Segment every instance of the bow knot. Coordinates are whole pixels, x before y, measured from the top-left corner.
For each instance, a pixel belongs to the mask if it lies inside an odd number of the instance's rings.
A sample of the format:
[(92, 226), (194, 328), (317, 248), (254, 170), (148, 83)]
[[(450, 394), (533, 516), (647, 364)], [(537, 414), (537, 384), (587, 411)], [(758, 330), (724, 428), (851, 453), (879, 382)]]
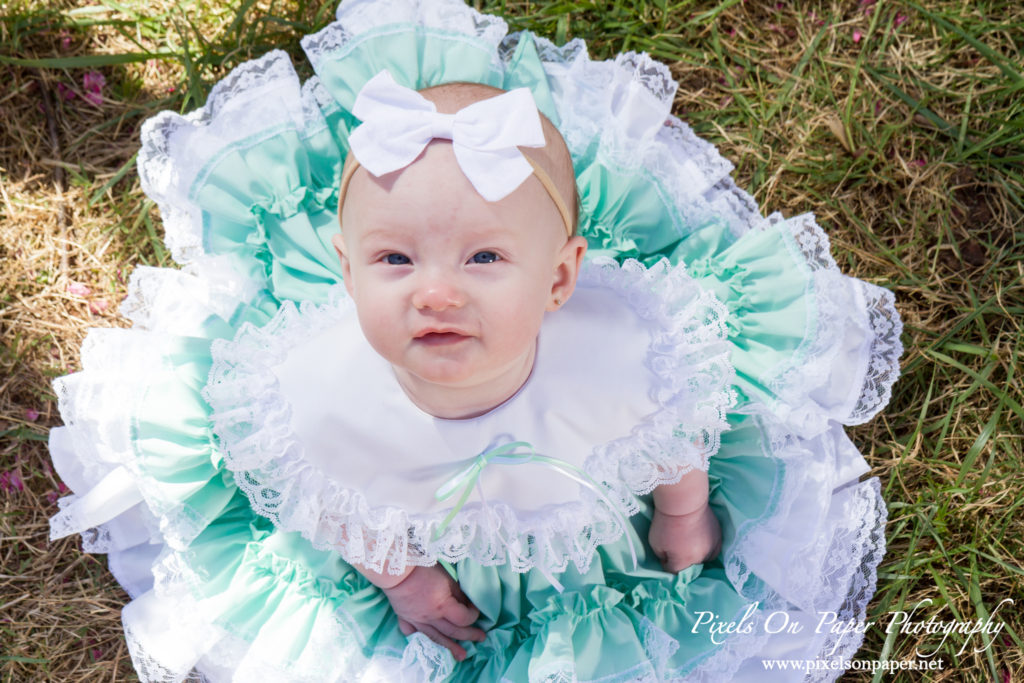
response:
[(437, 113), (430, 117), (429, 123), (431, 124), (430, 137), (436, 139), (453, 139), (456, 119), (456, 114), (447, 114)]
[[(604, 492), (601, 485), (580, 468), (557, 458), (537, 453), (529, 442), (514, 441), (483, 451), (471, 460), (469, 464), (442, 484), (435, 492), (435, 500), (444, 501), (458, 494), (458, 500), (436, 530), (432, 540), (439, 540), (449, 525), (466, 503), (474, 487), (478, 486), (481, 473), (489, 464), (518, 465), (534, 463), (543, 465), (591, 490), (606, 504), (615, 517), (628, 544), (635, 569), (638, 564), (636, 550), (630, 536), (627, 512)], [(544, 574), (558, 591), (562, 592), (562, 586), (545, 568), (538, 564), (537, 568)], [(441, 560), (442, 565), (455, 578), (454, 569), (446, 561)]]
[(398, 85), (386, 69), (368, 81), (359, 93), (351, 112), (363, 122), (349, 137), (352, 152), (361, 165), (376, 177), (401, 169), (412, 163), (433, 139), (451, 139), (457, 162), (476, 190), (488, 201), (500, 200), (515, 190), (534, 170), (518, 147), (544, 147), (545, 139), (539, 114), (529, 89), (519, 88), (471, 104), (452, 114), (439, 113), (433, 103), (414, 90)]

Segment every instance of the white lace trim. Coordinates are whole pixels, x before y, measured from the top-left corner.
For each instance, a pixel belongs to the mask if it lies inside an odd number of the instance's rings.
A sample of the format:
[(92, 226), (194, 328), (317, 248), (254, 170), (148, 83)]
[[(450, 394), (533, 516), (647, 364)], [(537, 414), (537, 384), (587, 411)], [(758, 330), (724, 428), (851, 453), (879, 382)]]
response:
[[(147, 629), (155, 626), (155, 633), (138, 632), (133, 624), (125, 622), (125, 635), (136, 671), (143, 683), (164, 683), (170, 681), (244, 681), (248, 683), (321, 683), (358, 681), (381, 683), (437, 680), (421, 675), (424, 671), (413, 636), (407, 649), (411, 666), (404, 661), (402, 651), (378, 647), (368, 657), (359, 630), (348, 621), (345, 614), (327, 609), (323, 606), (314, 607), (307, 641), (299, 654), (283, 653), (261, 641), (259, 634), (252, 640), (232, 633), (218, 625), (217, 617), (226, 606), (215, 596), (207, 600), (200, 597), (203, 579), (192, 570), (185, 554), (166, 551), (154, 565), (155, 586), (152, 594), (147, 595), (149, 617), (141, 625)], [(263, 561), (257, 560), (253, 570), (259, 571)]]
[(324, 60), (341, 58), (351, 49), (354, 36), (364, 37), (387, 32), (407, 32), (412, 25), (421, 30), (442, 32), (453, 39), (472, 40), (496, 52), (496, 47), (507, 32), (507, 23), (499, 17), (480, 13), (459, 0), (351, 0), (340, 4), (336, 14), (337, 21), (317, 33), (304, 37), (300, 43), (315, 68)]
[[(677, 85), (664, 65), (645, 54), (625, 53), (612, 60), (597, 62), (589, 60), (584, 42), (577, 39), (560, 48), (544, 38), (534, 36), (550, 85), (561, 122), (559, 127), (573, 156), (577, 158), (597, 144), (596, 161), (621, 174), (645, 173), (652, 180), (666, 206), (676, 209), (675, 228), (680, 235), (713, 219), (726, 221), (734, 237), (766, 225), (753, 198), (736, 186), (730, 175), (734, 166), (721, 156), (713, 145), (697, 137), (689, 126), (670, 114)], [(507, 62), (522, 36), (514, 33), (504, 41), (502, 52)]]
[[(820, 617), (819, 611), (835, 611), (838, 621), (849, 623), (865, 620), (867, 605), (876, 590), (877, 568), (885, 553), (885, 525), (887, 514), (877, 478), (858, 485), (844, 517), (836, 528), (821, 532), (824, 544), (819, 578), (806, 585), (804, 603), (814, 606), (804, 611), (816, 619)], [(684, 677), (670, 679), (706, 683), (732, 679), (741, 666), (752, 660), (759, 660), (770, 638), (763, 624), (764, 615), (774, 610), (790, 609), (795, 606), (770, 590), (756, 598), (760, 601), (761, 610), (749, 633), (732, 636), (715, 652)], [(805, 659), (851, 660), (863, 641), (863, 634), (854, 629), (840, 634), (829, 633), (818, 652), (805, 652), (797, 655)], [(805, 681), (830, 681), (842, 674), (842, 670), (819, 672)], [(819, 566), (813, 559), (808, 564)], [(730, 571), (730, 580), (737, 581)]]
[[(795, 253), (797, 264), (805, 264), (808, 278), (808, 328), (802, 343), (784, 364), (770, 371), (768, 386), (786, 405), (780, 412), (790, 427), (806, 433), (820, 431), (832, 419), (848, 425), (866, 422), (879, 412), (889, 400), (892, 387), (899, 375), (899, 358), (904, 350), (899, 338), (903, 328), (891, 292), (842, 275), (830, 254), (828, 237), (810, 213), (784, 221), (780, 234)], [(826, 385), (841, 353), (850, 326), (863, 329), (870, 337), (863, 351), (863, 358), (853, 360), (862, 364), (862, 373), (856, 377), (855, 398), (838, 415), (824, 411), (809, 397), (815, 390)]]
[[(523, 516), (503, 503), (462, 510), (437, 539), (443, 515), (411, 515), (402, 509), (373, 507), (358, 491), (347, 489), (321, 474), (304, 456), (290, 429), (289, 411), (268, 368), (283, 359), (298, 339), (306, 339), (335, 322), (338, 312), (352, 306), (339, 289), (331, 302), (324, 306), (286, 304), (271, 323), (260, 329), (245, 325), (233, 342), (217, 341), (212, 348), (214, 364), (203, 395), (213, 408), (212, 421), (228, 466), (255, 509), (286, 530), (301, 532), (315, 547), (338, 551), (347, 561), (398, 574), (410, 565), (433, 565), (438, 558), (455, 563), (468, 556), (483, 565), (508, 564), (520, 573), (537, 566), (549, 571), (564, 572), (570, 559), (583, 573), (589, 566), (595, 547), (621, 537), (619, 515), (589, 491), (583, 501), (558, 506), (555, 514)], [(658, 485), (675, 482), (694, 467), (707, 470), (707, 458), (717, 451), (726, 411), (733, 402), (732, 373), (727, 357), (724, 308), (710, 293), (702, 291), (680, 268), (672, 268), (665, 262), (648, 270), (635, 261), (621, 268), (612, 262), (585, 268), (580, 280), (608, 287), (626, 298), (641, 318), (659, 322), (645, 361), (657, 380), (651, 396), (662, 408), (623, 438), (599, 446), (583, 465), (588, 474), (606, 487), (606, 493), (631, 515), (637, 509), (634, 495), (647, 493)]]
[(892, 387), (900, 373), (899, 359), (904, 351), (900, 339), (903, 327), (899, 314), (895, 307), (895, 298), (892, 292), (886, 289), (855, 281), (862, 291), (865, 300), (872, 337), (869, 353), (869, 364), (862, 387), (855, 406), (844, 423), (852, 425), (868, 422), (890, 402)]

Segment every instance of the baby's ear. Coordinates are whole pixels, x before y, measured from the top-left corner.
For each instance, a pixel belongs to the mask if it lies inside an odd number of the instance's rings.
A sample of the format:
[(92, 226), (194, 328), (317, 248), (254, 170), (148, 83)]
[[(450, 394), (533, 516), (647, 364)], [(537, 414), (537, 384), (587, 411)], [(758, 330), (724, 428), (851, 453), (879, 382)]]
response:
[(350, 296), (352, 296), (353, 292), (350, 261), (347, 255), (347, 251), (342, 234), (339, 232), (332, 236), (331, 240), (339, 259), (342, 272), (343, 282)]
[(587, 247), (586, 239), (578, 235), (569, 239), (558, 252), (551, 295), (551, 301), (547, 307), (547, 311), (554, 311), (561, 307), (573, 293)]

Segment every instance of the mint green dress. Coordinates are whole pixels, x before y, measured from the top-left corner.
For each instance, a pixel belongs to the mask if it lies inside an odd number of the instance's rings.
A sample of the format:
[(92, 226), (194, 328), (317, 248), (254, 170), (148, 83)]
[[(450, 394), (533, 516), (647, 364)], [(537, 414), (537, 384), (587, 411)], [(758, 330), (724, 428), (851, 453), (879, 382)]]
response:
[[(72, 491), (51, 523), (53, 538), (81, 532), (85, 551), (107, 553), (111, 570), (133, 599), (122, 611), (126, 638), (140, 680), (173, 682), (196, 674), (209, 681), (528, 681), (797, 680), (803, 673), (765, 670), (765, 658), (851, 659), (862, 639), (857, 630), (828, 627), (863, 619), (884, 550), (885, 509), (876, 479), (859, 480), (868, 468), (842, 427), (867, 421), (885, 406), (899, 369), (901, 323), (888, 291), (840, 274), (814, 216), (765, 216), (729, 176), (732, 166), (669, 112), (676, 87), (666, 67), (639, 53), (593, 62), (579, 39), (560, 47), (526, 32), (508, 35), (505, 22), (452, 0), (352, 0), (339, 6), (337, 21), (302, 42), (316, 75), (301, 84), (287, 55), (277, 50), (240, 66), (214, 88), (205, 107), (184, 116), (165, 111), (145, 124), (138, 168), (145, 191), (161, 208), (168, 247), (181, 268), (136, 268), (123, 309), (133, 328), (92, 330), (82, 349), (83, 370), (55, 381), (65, 426), (52, 430), (49, 445), (56, 468)], [(672, 575), (662, 571), (646, 542), (651, 497), (636, 495), (625, 533), (595, 548), (584, 568), (570, 563), (554, 587), (545, 572), (465, 559), (456, 567), (461, 588), (481, 611), (487, 641), (468, 645), (469, 657), (460, 664), (423, 636), (403, 637), (384, 595), (332, 550), (282, 523), (270, 490), (261, 501), (228, 465), (205, 387), (221, 371), (214, 349), (257, 328), (273, 336), (282, 306), (327, 304), (342, 275), (330, 239), (337, 230), (337, 186), (350, 132), (360, 123), (348, 112), (363, 83), (386, 67), (398, 82), (415, 89), (455, 80), (531, 90), (540, 109), (557, 125), (572, 153), (580, 196), (580, 228), (591, 257), (672, 269), (719, 303), (725, 319), (716, 323), (732, 369), (717, 387), (689, 387), (734, 398), (712, 426), (711, 503), (724, 534), (719, 558)], [(239, 391), (257, 403), (269, 393), (255, 378)], [(273, 434), (252, 429), (257, 449), (277, 449)], [(826, 681), (842, 671), (816, 671)]]

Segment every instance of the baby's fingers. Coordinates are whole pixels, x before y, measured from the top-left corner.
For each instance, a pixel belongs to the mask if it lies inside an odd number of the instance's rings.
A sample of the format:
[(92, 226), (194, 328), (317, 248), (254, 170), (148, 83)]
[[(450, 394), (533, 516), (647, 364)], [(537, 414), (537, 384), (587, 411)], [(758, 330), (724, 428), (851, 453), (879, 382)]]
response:
[(432, 624), (441, 632), (449, 637), (456, 640), (465, 640), (479, 642), (483, 641), (487, 634), (481, 629), (475, 627), (459, 626), (445, 621)]
[(450, 651), (455, 659), (460, 662), (464, 660), (467, 654), (465, 650), (453, 640), (442, 633), (436, 628), (429, 624), (419, 624), (417, 629), (433, 641), (446, 648)]
[(475, 606), (465, 604), (455, 599), (451, 599), (446, 601), (441, 610), (441, 616), (456, 626), (469, 626), (475, 622), (480, 616), (479, 610)]

